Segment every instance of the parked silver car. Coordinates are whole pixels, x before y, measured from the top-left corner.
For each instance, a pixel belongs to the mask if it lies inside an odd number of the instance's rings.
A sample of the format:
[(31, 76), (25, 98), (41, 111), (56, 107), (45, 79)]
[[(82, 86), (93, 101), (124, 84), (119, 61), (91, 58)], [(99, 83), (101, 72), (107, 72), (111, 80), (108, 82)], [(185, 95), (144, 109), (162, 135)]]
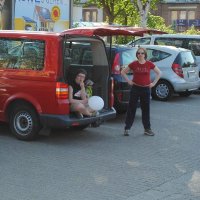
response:
[(146, 44), (154, 45), (152, 44), (159, 45), (165, 45), (179, 47), (188, 49), (193, 51), (194, 55), (195, 55), (197, 64), (199, 69), (199, 77), (200, 75), (200, 36), (198, 35), (177, 34), (153, 34), (155, 35), (144, 36), (146, 37), (141, 37), (135, 40), (128, 43), (128, 45), (132, 46), (139, 45), (148, 45)]
[[(167, 101), (172, 97), (174, 93), (178, 93), (181, 96), (190, 96), (194, 90), (197, 90), (200, 86), (199, 71), (196, 63), (196, 59), (192, 51), (187, 49), (173, 47), (173, 46), (149, 45), (139, 45), (147, 49), (148, 59), (154, 63), (162, 72), (161, 78), (158, 82), (155, 87), (152, 88), (152, 98), (157, 99), (163, 101)], [(154, 79), (154, 75), (152, 72), (151, 78)], [(131, 47), (136, 49), (139, 47)], [(133, 59), (137, 59), (134, 56)]]

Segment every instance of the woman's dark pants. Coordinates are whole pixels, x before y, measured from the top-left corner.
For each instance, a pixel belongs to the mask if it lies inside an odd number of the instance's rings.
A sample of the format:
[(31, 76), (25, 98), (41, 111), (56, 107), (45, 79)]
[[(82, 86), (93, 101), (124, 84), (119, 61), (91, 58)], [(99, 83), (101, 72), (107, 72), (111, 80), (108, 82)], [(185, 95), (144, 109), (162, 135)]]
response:
[(150, 89), (151, 88), (147, 87), (134, 86), (136, 85), (132, 86), (130, 93), (129, 103), (126, 115), (125, 126), (125, 130), (130, 130), (131, 127), (134, 121), (137, 107), (140, 99), (140, 104), (142, 112), (142, 121), (144, 128), (145, 129), (149, 129), (151, 128), (150, 121)]

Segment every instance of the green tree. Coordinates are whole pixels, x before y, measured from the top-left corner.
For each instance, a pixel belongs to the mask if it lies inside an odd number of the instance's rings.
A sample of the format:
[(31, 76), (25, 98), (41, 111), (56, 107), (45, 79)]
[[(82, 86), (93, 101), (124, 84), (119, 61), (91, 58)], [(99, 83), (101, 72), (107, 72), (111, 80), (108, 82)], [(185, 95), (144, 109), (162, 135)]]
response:
[(161, 30), (168, 33), (175, 33), (172, 27), (173, 26), (167, 26), (166, 27), (165, 22), (164, 18), (163, 18), (159, 16), (152, 15), (150, 12), (148, 16), (147, 26), (150, 28)]
[(156, 3), (160, 1), (161, 0), (129, 0), (133, 3), (132, 4), (136, 6), (140, 19), (140, 26), (143, 27), (147, 27), (147, 24), (149, 13), (151, 9), (155, 9), (156, 5)]
[(73, 0), (73, 3), (76, 4), (80, 4), (80, 0)]
[(191, 26), (191, 28), (190, 28), (186, 31), (182, 34), (196, 35), (200, 35), (200, 31), (193, 26), (195, 25)]
[[(130, 4), (130, 3), (126, 5), (124, 4), (123, 6), (125, 7), (119, 7), (119, 8), (123, 9), (122, 8), (124, 9), (117, 15), (115, 19), (115, 23), (123, 25), (133, 26), (138, 25), (140, 20), (139, 17), (136, 7), (133, 6), (133, 4)], [(118, 8), (118, 7), (116, 8), (117, 10)]]
[[(131, 10), (135, 10), (135, 8), (133, 4), (131, 4), (130, 0), (88, 0), (88, 1), (87, 5), (92, 4), (94, 4), (98, 6), (96, 7), (103, 8), (106, 15), (106, 20), (109, 24), (113, 24), (118, 18), (118, 21), (123, 21), (123, 24), (127, 24), (129, 15), (131, 8), (133, 9)], [(123, 20), (119, 20), (119, 16), (123, 16)]]
[(103, 8), (106, 15), (107, 19), (106, 21), (110, 24), (115, 23), (119, 23), (125, 25), (139, 25), (146, 28), (147, 24), (148, 14), (150, 10), (151, 9), (155, 9), (156, 5), (156, 2), (160, 1), (158, 0), (88, 0), (88, 1), (87, 5), (92, 4), (96, 4), (99, 8)]

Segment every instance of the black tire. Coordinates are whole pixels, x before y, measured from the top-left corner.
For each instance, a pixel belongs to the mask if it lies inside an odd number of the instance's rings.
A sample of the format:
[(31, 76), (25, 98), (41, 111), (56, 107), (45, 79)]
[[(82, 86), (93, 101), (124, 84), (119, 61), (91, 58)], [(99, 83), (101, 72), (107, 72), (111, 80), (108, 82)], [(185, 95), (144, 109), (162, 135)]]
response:
[(162, 80), (158, 82), (152, 89), (152, 98), (160, 101), (165, 101), (169, 100), (172, 96), (174, 92), (172, 86), (166, 81)]
[(18, 104), (14, 106), (13, 107), (10, 113), (10, 115), (9, 122), (11, 131), (18, 139), (22, 140), (26, 140), (26, 141), (35, 139), (38, 135), (38, 133), (41, 127), (40, 124), (39, 119), (36, 112), (35, 111), (31, 106), (27, 105)]
[(184, 97), (188, 97), (193, 93), (191, 91), (187, 91), (186, 92), (182, 92), (178, 93), (180, 95), (178, 96)]

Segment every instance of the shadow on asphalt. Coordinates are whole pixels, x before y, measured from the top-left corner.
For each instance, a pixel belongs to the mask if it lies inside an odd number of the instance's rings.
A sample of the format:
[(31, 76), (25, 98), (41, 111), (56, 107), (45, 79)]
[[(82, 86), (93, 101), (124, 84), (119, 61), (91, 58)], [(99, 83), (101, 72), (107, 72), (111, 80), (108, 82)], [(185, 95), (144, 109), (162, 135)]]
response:
[(167, 103), (180, 102), (178, 103), (182, 102), (191, 101), (195, 99), (193, 98), (197, 99), (194, 97), (200, 95), (200, 92), (196, 93), (191, 94), (189, 97), (187, 97), (179, 96), (178, 94), (174, 94), (170, 99), (171, 100), (165, 101), (161, 101), (152, 99), (152, 102), (156, 102)]
[[(40, 133), (36, 139), (32, 141), (27, 141), (30, 142), (36, 142), (56, 144), (61, 144), (65, 143), (65, 144), (73, 142), (92, 142), (104, 140), (108, 137), (110, 136), (102, 131), (101, 133), (101, 125), (100, 127), (94, 128), (90, 128), (90, 127), (80, 131), (76, 130), (68, 129), (63, 130), (59, 129), (52, 129), (48, 135), (41, 135)], [(18, 140), (11, 132), (8, 125), (0, 123), (0, 137), (11, 138), (15, 139), (13, 140)]]

